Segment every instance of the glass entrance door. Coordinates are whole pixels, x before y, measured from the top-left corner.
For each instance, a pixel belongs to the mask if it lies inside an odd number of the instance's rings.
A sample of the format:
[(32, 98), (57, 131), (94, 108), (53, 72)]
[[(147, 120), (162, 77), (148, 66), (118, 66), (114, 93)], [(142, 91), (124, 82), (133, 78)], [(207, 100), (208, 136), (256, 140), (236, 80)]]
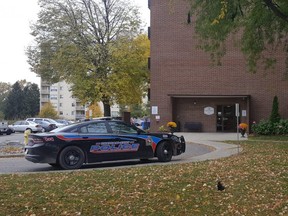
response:
[(235, 115), (235, 105), (218, 105), (217, 108), (217, 132), (236, 132), (237, 130), (237, 119)]

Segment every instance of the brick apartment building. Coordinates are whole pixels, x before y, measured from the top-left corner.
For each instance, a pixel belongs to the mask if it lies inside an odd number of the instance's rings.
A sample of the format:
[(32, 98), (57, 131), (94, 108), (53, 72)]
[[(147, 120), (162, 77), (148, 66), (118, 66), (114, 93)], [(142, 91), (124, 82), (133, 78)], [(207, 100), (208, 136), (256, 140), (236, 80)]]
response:
[(149, 5), (151, 16), (150, 26), (151, 54), (150, 62), (151, 84), (150, 88), (151, 116), (151, 130), (156, 132), (161, 125), (165, 125), (170, 121), (174, 121), (178, 123), (180, 127), (180, 131), (189, 131), (191, 128), (198, 129), (198, 123), (202, 132), (229, 132), (236, 131), (237, 125), (237, 119), (235, 115), (235, 104), (239, 104), (240, 110), (239, 122), (244, 122), (251, 125), (253, 121), (259, 122), (262, 119), (268, 119), (272, 109), (272, 104), (274, 96), (278, 96), (279, 104), (279, 111), (282, 118), (288, 118), (288, 98), (286, 94), (288, 87), (288, 81), (284, 80), (285, 62), (285, 57), (283, 53), (277, 53), (278, 62), (273, 70), (267, 71), (259, 69), (256, 74), (247, 73), (246, 63), (243, 55), (240, 50), (232, 45), (232, 41), (228, 42), (226, 54), (222, 60), (222, 66), (211, 65), (210, 54), (196, 48), (196, 40), (194, 34), (193, 16), (191, 24), (187, 25), (187, 15), (190, 8), (188, 3), (184, 0), (175, 1), (159, 0), (150, 0)]

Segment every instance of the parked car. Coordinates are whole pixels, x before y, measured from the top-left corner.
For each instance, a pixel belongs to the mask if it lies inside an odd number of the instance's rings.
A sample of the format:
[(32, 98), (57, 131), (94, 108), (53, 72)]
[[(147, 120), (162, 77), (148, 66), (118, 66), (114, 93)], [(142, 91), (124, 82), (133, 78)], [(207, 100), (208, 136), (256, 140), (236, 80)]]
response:
[(64, 125), (68, 125), (71, 124), (68, 120), (62, 119), (55, 119), (55, 121), (59, 123)]
[(54, 124), (58, 127), (62, 127), (66, 125), (61, 123), (60, 123), (50, 118), (27, 118), (26, 121), (35, 121), (33, 122), (40, 121), (44, 121), (48, 122), (52, 124)]
[(35, 133), (38, 132), (42, 132), (43, 130), (42, 126), (38, 124), (37, 123), (32, 121), (27, 121), (23, 120), (21, 121), (17, 121), (11, 125), (9, 125), (9, 129), (10, 128), (15, 132), (24, 132), (26, 130), (32, 130), (30, 131)]
[(40, 120), (39, 122), (39, 120), (35, 120), (36, 123), (41, 125), (43, 129), (42, 133), (43, 132), (48, 132), (57, 128), (56, 124), (55, 124), (45, 121)]
[(8, 122), (6, 121), (0, 121), (0, 135), (4, 134), (9, 135), (14, 132), (10, 127), (9, 129)]
[(135, 159), (146, 160), (150, 158), (157, 157), (159, 161), (164, 162), (171, 161), (172, 157), (184, 153), (186, 146), (184, 136), (179, 137), (172, 134), (168, 134), (147, 133), (133, 125), (126, 124), (122, 121), (114, 120), (91, 120), (70, 125), (56, 129), (48, 133), (30, 134), (28, 143), (25, 147), (25, 158), (29, 161), (36, 163), (47, 163), (53, 166), (58, 166), (64, 169), (78, 169), (84, 164), (97, 163), (95, 162)]

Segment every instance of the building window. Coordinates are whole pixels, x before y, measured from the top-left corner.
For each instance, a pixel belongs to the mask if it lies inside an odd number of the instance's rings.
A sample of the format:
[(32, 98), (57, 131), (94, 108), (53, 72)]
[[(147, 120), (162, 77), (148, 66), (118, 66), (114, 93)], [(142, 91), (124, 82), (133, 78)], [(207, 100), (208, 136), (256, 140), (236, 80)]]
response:
[(57, 96), (51, 96), (50, 99), (53, 100), (57, 100)]
[(62, 107), (62, 103), (59, 103), (59, 107)]
[(60, 95), (60, 99), (63, 99), (63, 95)]
[(52, 86), (50, 91), (53, 92), (57, 92), (57, 88), (53, 87)]
[(76, 104), (72, 103), (72, 107), (75, 107), (75, 105)]
[(73, 116), (75, 112), (73, 110), (71, 113), (72, 117)]
[(64, 87), (60, 86), (60, 90), (63, 90), (63, 88)]
[(63, 111), (59, 111), (59, 115), (63, 115)]

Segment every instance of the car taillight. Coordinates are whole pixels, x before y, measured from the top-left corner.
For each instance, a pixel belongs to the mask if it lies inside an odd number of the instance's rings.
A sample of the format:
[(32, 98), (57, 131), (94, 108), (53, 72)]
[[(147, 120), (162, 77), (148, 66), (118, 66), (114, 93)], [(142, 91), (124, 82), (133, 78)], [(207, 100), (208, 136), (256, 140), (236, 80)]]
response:
[(36, 144), (41, 144), (45, 142), (40, 138), (33, 137), (29, 137), (28, 144), (26, 145), (31, 146), (32, 146)]

